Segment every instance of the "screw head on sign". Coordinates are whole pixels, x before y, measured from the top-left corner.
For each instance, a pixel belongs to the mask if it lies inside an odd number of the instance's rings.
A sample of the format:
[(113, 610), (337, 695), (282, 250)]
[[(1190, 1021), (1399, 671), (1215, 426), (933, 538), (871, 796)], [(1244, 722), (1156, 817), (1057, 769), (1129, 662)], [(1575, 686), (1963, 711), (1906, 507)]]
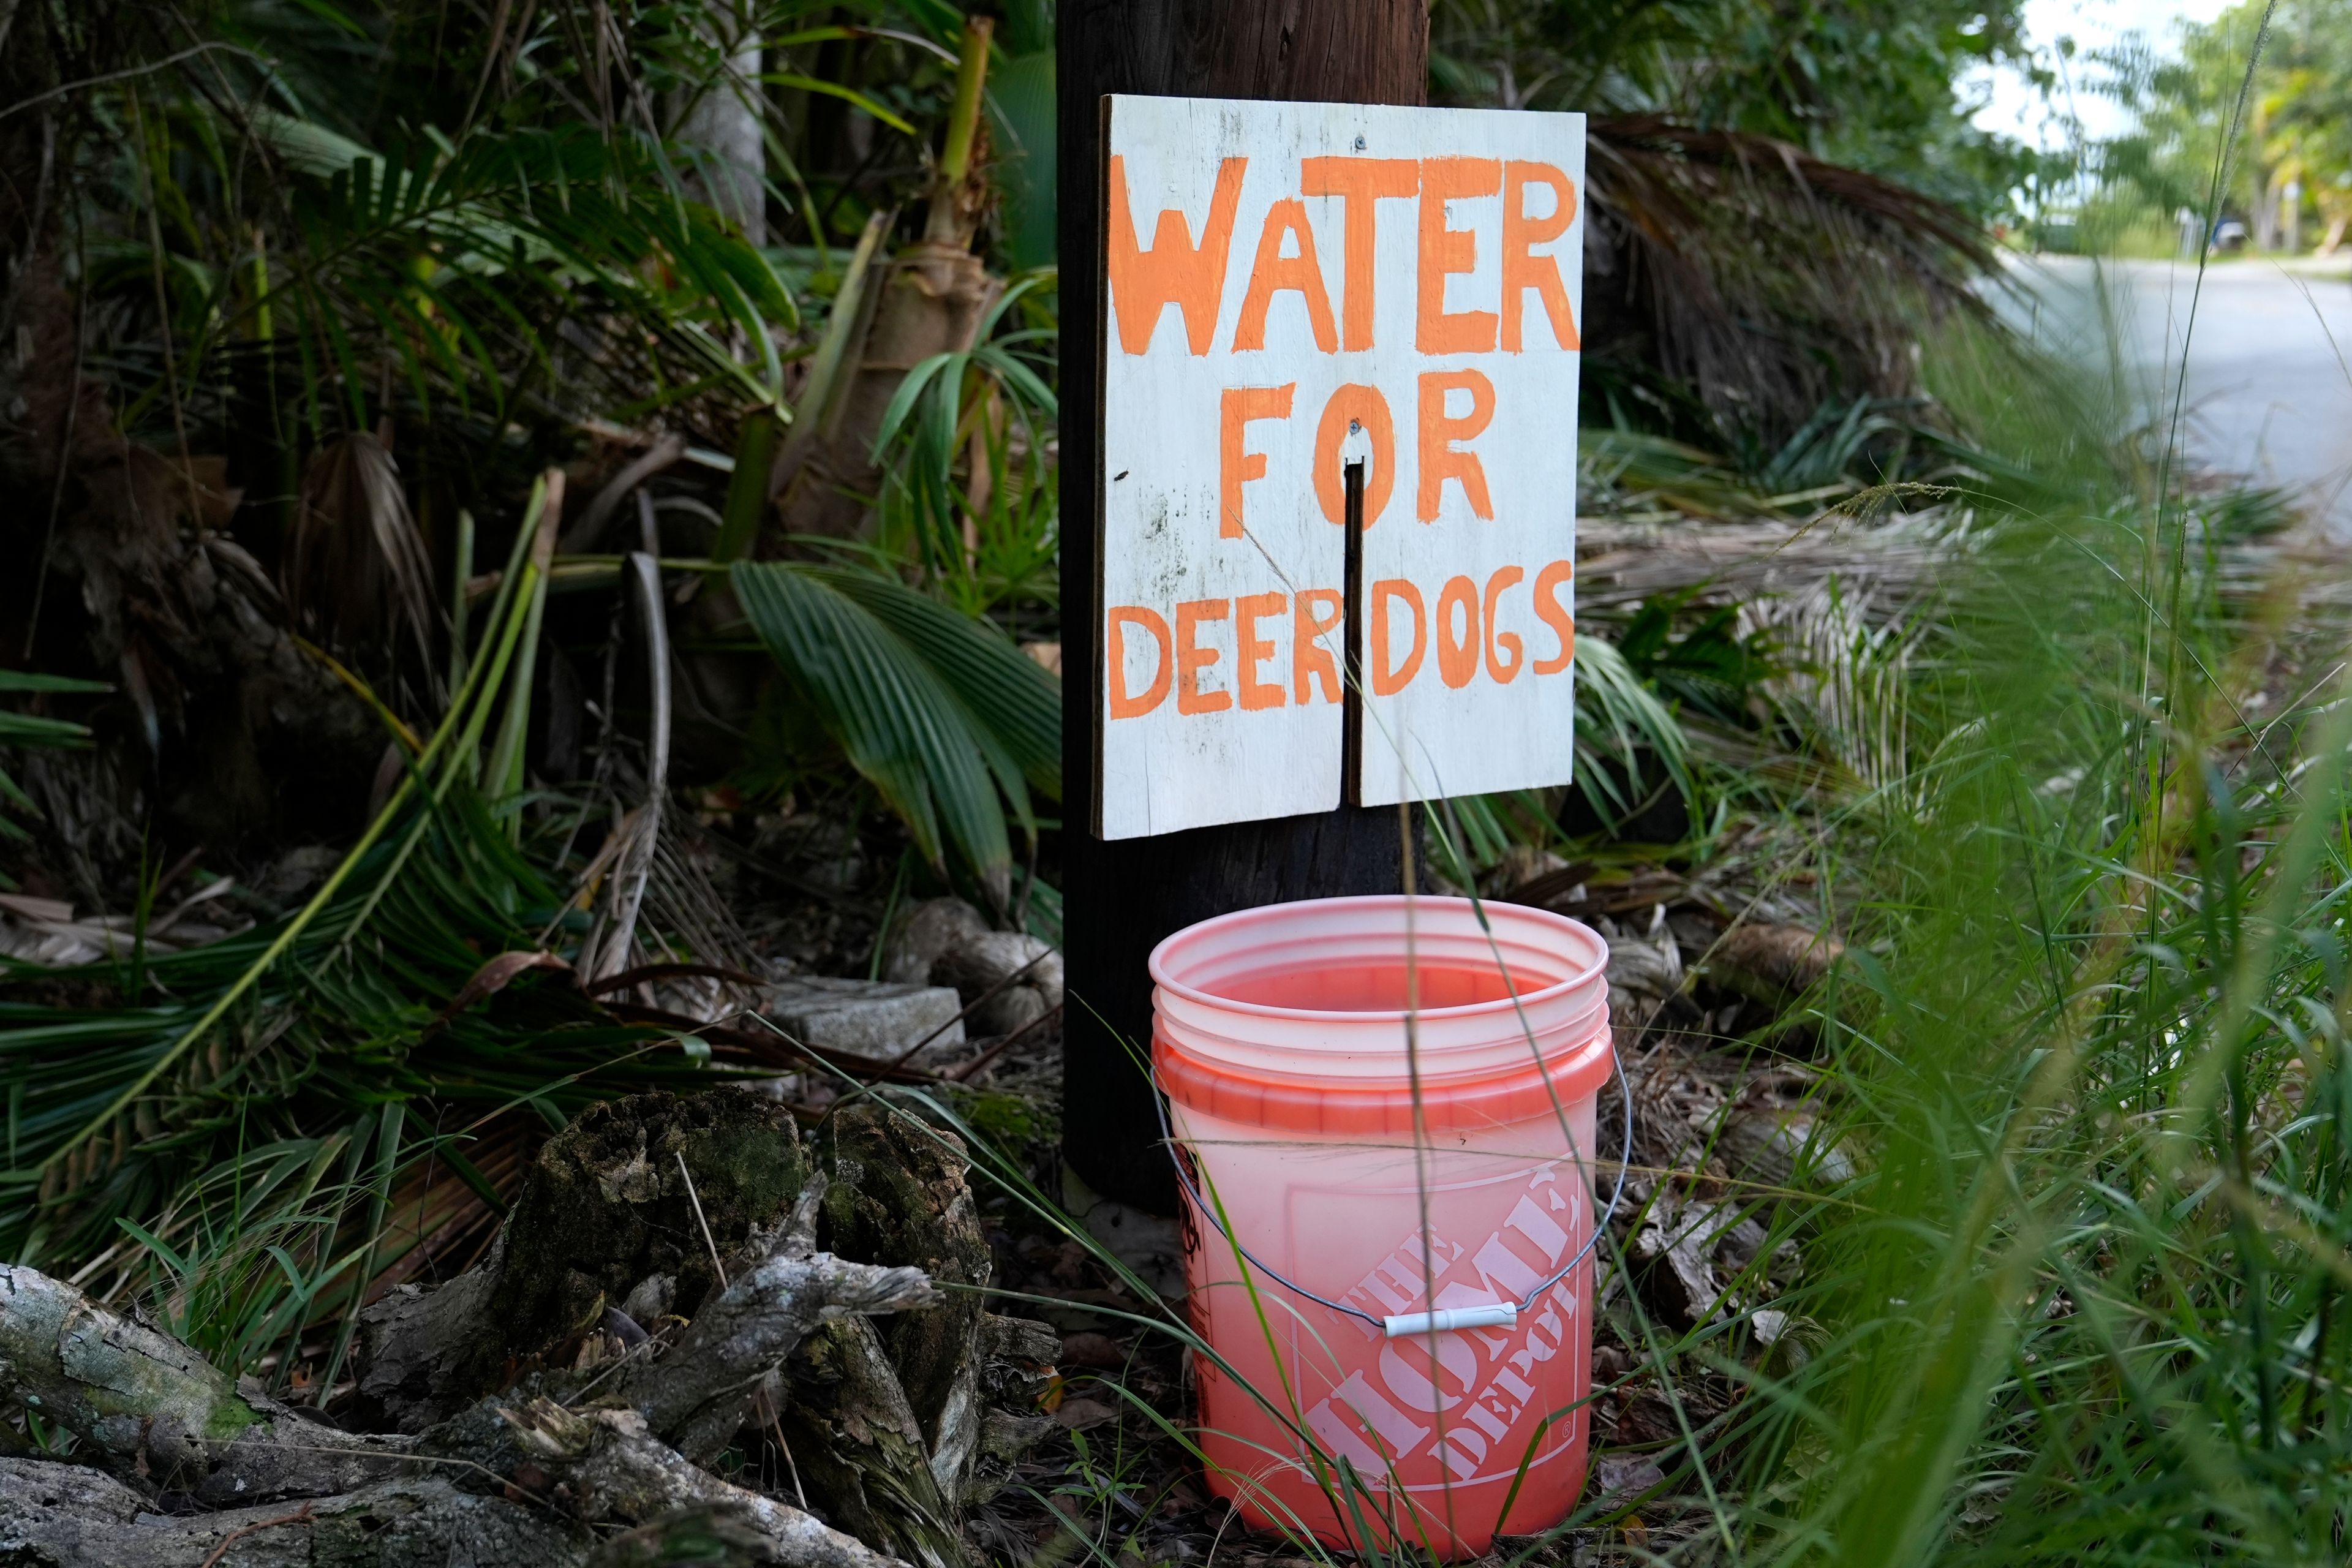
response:
[(1354, 150), (1360, 152), (1365, 150), (1367, 143), (1366, 137), (1359, 133), (1354, 142)]

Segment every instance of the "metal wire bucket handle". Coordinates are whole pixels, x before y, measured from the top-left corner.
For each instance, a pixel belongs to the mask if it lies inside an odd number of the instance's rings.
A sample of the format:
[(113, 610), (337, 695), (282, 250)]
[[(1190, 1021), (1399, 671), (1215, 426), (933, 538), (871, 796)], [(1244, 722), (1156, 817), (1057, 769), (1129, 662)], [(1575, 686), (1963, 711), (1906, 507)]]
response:
[(1330, 1310), (1366, 1321), (1391, 1339), (1435, 1331), (1488, 1327), (1515, 1328), (1517, 1319), (1590, 1256), (1617, 1210), (1623, 1193), (1631, 1151), (1632, 1116), (1630, 1087), (1623, 1074), (1622, 1057), (1612, 1049), (1612, 1076), (1620, 1087), (1623, 1125), (1617, 1180), (1605, 1210), (1595, 1214), (1588, 1238), (1569, 1261), (1517, 1301), (1379, 1316), (1307, 1290), (1263, 1261), (1238, 1242), (1196, 1185), (1169, 1122), (1164, 1095), (1154, 1071), (1154, 1109), (1180, 1186), (1213, 1228), (1251, 1265), (1295, 1295)]

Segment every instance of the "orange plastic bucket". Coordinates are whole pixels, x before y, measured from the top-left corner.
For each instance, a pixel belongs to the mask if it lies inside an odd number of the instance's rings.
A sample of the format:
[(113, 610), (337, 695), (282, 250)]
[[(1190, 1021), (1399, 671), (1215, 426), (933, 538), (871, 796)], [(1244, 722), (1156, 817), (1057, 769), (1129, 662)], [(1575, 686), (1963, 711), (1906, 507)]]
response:
[(1359, 1546), (1402, 1540), (1454, 1558), (1484, 1552), (1496, 1532), (1530, 1533), (1567, 1516), (1585, 1479), (1590, 1373), (1594, 1102), (1612, 1068), (1602, 940), (1587, 927), (1543, 910), (1451, 899), (1391, 896), (1307, 901), (1240, 911), (1187, 928), (1156, 949), (1154, 1060), (1185, 1171), (1188, 1286), (1194, 1326), (1215, 1352), (1194, 1367), (1210, 1484), (1251, 1522)]

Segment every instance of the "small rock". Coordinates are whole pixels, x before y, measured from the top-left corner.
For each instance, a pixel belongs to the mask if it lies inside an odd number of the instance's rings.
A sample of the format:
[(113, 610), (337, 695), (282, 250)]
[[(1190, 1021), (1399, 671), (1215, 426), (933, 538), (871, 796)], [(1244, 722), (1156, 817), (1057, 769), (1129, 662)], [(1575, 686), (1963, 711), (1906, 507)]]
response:
[(768, 988), (764, 1011), (782, 1028), (809, 1046), (880, 1060), (891, 1060), (937, 1031), (923, 1051), (926, 1058), (963, 1043), (963, 1023), (955, 1020), (963, 1004), (954, 990), (940, 986), (808, 976), (781, 980)]
[(1606, 975), (1612, 995), (1640, 1003), (1644, 1016), (1675, 993), (1683, 984), (1684, 971), (1679, 944), (1666, 923), (1664, 905), (1655, 907), (1645, 936), (1637, 937), (1628, 932), (1610, 937)]
[(1065, 1399), (1055, 1414), (1055, 1420), (1065, 1429), (1075, 1431), (1084, 1430), (1115, 1422), (1118, 1416), (1118, 1410), (1115, 1405), (1102, 1401), (1087, 1398)]
[(1750, 1329), (1759, 1343), (1767, 1346), (1774, 1345), (1786, 1331), (1789, 1321), (1787, 1312), (1771, 1309), (1763, 1309), (1752, 1313), (1749, 1319)]
[(1664, 1474), (1655, 1462), (1646, 1455), (1601, 1455), (1595, 1462), (1599, 1489), (1603, 1497), (1612, 1497), (1643, 1493), (1664, 1483)]
[(883, 979), (907, 984), (929, 984), (932, 966), (943, 954), (968, 941), (989, 934), (992, 927), (979, 910), (958, 898), (948, 897), (920, 901), (910, 908), (898, 924), (889, 944), (882, 972)]
[(1843, 943), (1833, 935), (1794, 924), (1748, 924), (1731, 931), (1715, 948), (1706, 962), (1707, 979), (1775, 1008), (1782, 1007), (1822, 980), (1843, 955)]
[(638, 1324), (653, 1323), (670, 1312), (676, 1294), (676, 1279), (670, 1275), (655, 1273), (639, 1281), (629, 1292), (622, 1305), (622, 1310)]
[(1565, 870), (1570, 863), (1555, 852), (1535, 846), (1513, 843), (1481, 880), (1486, 897), (1504, 899), (1557, 872)]
[(1064, 993), (1063, 958), (1042, 940), (1024, 933), (991, 931), (965, 939), (936, 959), (929, 975), (933, 985), (953, 985), (968, 1007), (977, 1003), (968, 1019), (971, 1033), (977, 1037), (1008, 1035), (1032, 1023), (1062, 1003)]
[(1801, 1163), (1803, 1177), (1817, 1186), (1836, 1186), (1853, 1178), (1855, 1170), (1852, 1159), (1835, 1143), (1815, 1144), (1816, 1118), (1807, 1111), (1741, 1107), (1726, 1121), (1717, 1151), (1733, 1175), (1779, 1188), (1797, 1184)]

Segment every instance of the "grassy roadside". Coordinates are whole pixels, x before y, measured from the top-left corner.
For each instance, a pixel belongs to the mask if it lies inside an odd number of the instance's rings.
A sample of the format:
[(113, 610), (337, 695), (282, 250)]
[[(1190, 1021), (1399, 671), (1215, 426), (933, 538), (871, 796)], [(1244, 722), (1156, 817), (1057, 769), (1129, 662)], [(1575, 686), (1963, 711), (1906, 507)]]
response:
[(2185, 496), (2165, 460), (2101, 430), (2096, 391), (2010, 375), (1988, 351), (1959, 342), (1936, 354), (1944, 402), (2012, 471), (1962, 482), (1976, 539), (1941, 577), (1934, 632), (1907, 684), (1912, 754), (1904, 776), (1839, 808), (1835, 868), (1861, 940), (1822, 1013), (1831, 1138), (1859, 1171), (1804, 1217), (1805, 1283), (1774, 1306), (1803, 1314), (1815, 1332), (1801, 1366), (1748, 1368), (1746, 1411), (1706, 1455), (1741, 1500), (1709, 1505), (1704, 1539), (1752, 1562), (2189, 1562), (2245, 1550), (2268, 1562), (2340, 1561), (2346, 1342), (2336, 1301), (2346, 1282), (2347, 1089), (2342, 1028), (2347, 870), (2340, 638), (2280, 556), (2252, 594), (2245, 505), (2226, 495)]

